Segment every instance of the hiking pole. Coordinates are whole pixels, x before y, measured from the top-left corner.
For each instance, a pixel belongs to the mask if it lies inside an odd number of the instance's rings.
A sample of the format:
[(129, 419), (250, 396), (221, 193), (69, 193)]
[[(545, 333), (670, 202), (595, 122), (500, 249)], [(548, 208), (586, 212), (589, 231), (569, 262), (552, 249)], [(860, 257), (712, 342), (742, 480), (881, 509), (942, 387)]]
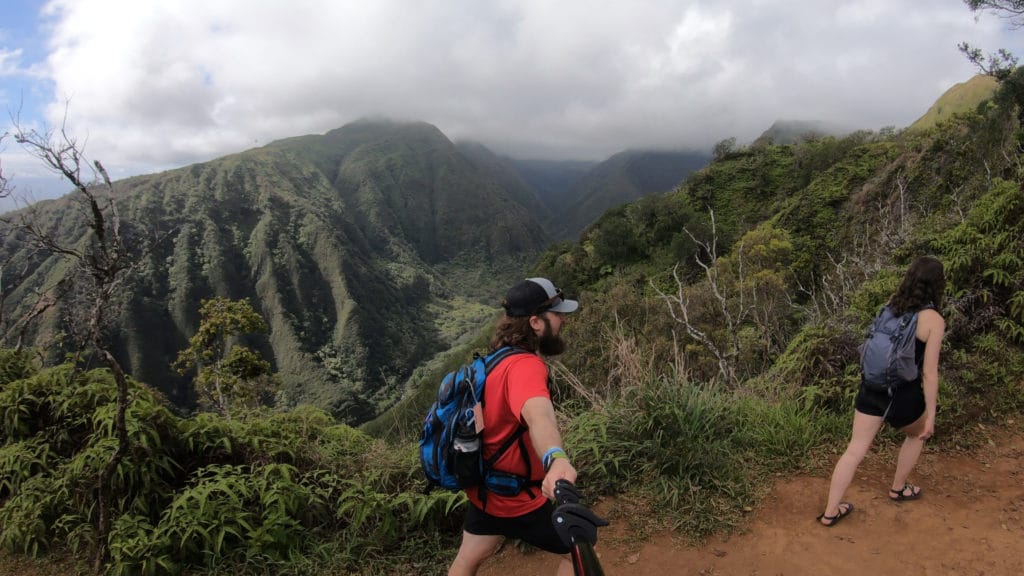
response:
[(558, 480), (555, 487), (555, 499), (558, 505), (552, 515), (552, 521), (556, 531), (565, 544), (571, 546), (571, 556), (575, 576), (605, 576), (593, 546), (597, 540), (597, 527), (608, 525), (608, 521), (599, 517), (588, 508), (580, 504), (580, 495), (576, 487), (566, 480)]

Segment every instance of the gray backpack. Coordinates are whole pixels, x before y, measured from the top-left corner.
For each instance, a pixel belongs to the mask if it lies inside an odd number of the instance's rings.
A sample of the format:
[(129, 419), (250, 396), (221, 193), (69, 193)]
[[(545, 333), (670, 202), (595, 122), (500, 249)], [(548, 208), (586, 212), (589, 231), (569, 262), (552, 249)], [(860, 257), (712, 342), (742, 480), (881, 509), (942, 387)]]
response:
[(916, 361), (915, 347), (918, 312), (908, 312), (896, 317), (888, 306), (883, 306), (870, 327), (864, 342), (859, 348), (863, 385), (870, 390), (883, 391), (892, 396), (901, 383), (917, 380), (919, 374), (919, 368)]

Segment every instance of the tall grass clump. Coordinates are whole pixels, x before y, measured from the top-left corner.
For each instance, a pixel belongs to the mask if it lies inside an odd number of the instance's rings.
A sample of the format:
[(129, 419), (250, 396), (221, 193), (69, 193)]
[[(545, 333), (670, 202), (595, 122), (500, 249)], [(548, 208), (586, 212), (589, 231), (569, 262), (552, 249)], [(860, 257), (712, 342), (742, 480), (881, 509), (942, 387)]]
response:
[(734, 398), (733, 404), (739, 423), (736, 434), (737, 443), (744, 449), (749, 460), (757, 462), (757, 472), (783, 472), (808, 469), (824, 447), (845, 441), (849, 433), (849, 415), (826, 412), (794, 399), (784, 398), (767, 401), (760, 397), (750, 395)]
[(806, 468), (825, 443), (834, 440), (837, 426), (822, 416), (821, 409), (793, 398), (773, 398), (752, 393), (747, 389), (691, 381), (678, 370), (659, 371), (656, 366), (643, 362), (635, 343), (620, 332), (612, 334), (608, 349), (617, 354), (611, 374), (618, 374), (616, 386), (598, 385), (599, 393), (588, 393), (578, 382), (574, 384), (582, 403), (591, 402), (569, 421), (566, 438), (585, 489), (605, 494), (624, 493), (646, 504), (657, 517), (679, 531), (698, 538), (738, 526), (743, 516), (769, 487), (765, 480), (769, 473)]

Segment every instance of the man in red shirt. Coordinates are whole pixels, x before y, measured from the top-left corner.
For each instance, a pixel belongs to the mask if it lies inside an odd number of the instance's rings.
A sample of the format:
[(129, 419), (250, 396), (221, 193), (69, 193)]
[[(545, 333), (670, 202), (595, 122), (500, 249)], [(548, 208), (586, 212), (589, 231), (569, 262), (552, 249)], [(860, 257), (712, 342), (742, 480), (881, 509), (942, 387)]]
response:
[(556, 534), (551, 520), (555, 483), (563, 479), (573, 483), (578, 475), (561, 446), (561, 439), (548, 386), (548, 369), (541, 357), (559, 355), (565, 347), (560, 335), (566, 315), (578, 309), (578, 301), (563, 298), (561, 292), (546, 278), (530, 278), (510, 288), (502, 304), (506, 314), (499, 320), (490, 343), (492, 351), (509, 345), (531, 353), (510, 355), (491, 370), (485, 384), (483, 408), (483, 457), (487, 462), (508, 442), (512, 443), (492, 466), (495, 473), (523, 481), (518, 491), (476, 486), (466, 490), (470, 505), (465, 515), (463, 538), (459, 551), (448, 572), (449, 576), (474, 576), (481, 563), (493, 554), (504, 537), (521, 539), (537, 547), (563, 556), (557, 575), (571, 576), (573, 571), (567, 555), (571, 551)]

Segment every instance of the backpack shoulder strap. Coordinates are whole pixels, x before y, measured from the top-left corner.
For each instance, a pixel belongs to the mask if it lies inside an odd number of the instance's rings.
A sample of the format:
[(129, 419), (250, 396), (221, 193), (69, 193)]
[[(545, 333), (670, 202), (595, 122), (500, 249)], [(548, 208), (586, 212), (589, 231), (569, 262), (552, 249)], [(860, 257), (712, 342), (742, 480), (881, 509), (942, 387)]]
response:
[(485, 371), (488, 373), (505, 359), (511, 356), (519, 354), (529, 354), (530, 352), (521, 348), (509, 346), (504, 346), (484, 357)]
[[(496, 452), (488, 459), (484, 463), (485, 470), (492, 469), (495, 463), (509, 450), (517, 444), (527, 469), (527, 479), (530, 475), (531, 465), (527, 450), (522, 438), (529, 428), (521, 424), (516, 431), (501, 444)], [(521, 348), (509, 346), (505, 346), (493, 352), (484, 358), (486, 372), (488, 373), (505, 359), (512, 356), (522, 354), (531, 354), (531, 352)], [(533, 482), (526, 482), (532, 485)]]

